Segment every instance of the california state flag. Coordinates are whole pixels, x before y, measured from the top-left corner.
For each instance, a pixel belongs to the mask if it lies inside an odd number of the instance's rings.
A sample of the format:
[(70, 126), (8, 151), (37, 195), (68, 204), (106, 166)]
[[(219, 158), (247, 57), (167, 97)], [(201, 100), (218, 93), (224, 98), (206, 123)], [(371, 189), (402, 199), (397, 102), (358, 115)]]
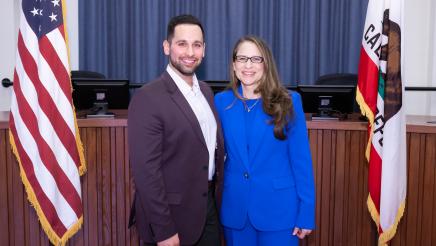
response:
[(368, 181), (369, 194), (367, 203), (370, 213), (378, 228), (379, 235), (378, 244), (385, 245), (394, 237), (398, 224), (403, 214), (405, 207), (407, 181), (406, 160), (406, 132), (403, 102), (404, 88), (401, 75), (402, 67), (402, 44), (401, 40), (403, 4), (403, 0), (369, 0), (362, 42), (359, 66), (357, 95), (356, 99), (360, 105), (361, 111), (369, 120), (368, 130), (369, 138), (366, 155), (369, 162)]

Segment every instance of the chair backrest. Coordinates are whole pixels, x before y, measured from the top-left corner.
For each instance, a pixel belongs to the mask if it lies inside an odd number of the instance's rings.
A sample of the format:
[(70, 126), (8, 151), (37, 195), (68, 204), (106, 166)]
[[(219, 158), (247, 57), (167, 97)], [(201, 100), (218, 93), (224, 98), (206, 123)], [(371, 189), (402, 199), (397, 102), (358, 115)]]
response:
[(357, 74), (343, 73), (336, 73), (334, 74), (328, 74), (321, 76), (316, 80), (315, 84), (320, 85), (357, 85)]
[[(315, 82), (316, 85), (350, 85), (357, 86), (358, 78), (357, 74), (345, 73), (336, 73), (332, 74), (327, 74), (319, 77)], [(353, 103), (353, 112), (357, 112), (356, 113), (360, 112), (360, 108), (355, 100)]]
[(72, 70), (71, 73), (71, 77), (72, 79), (83, 78), (91, 78), (102, 79), (106, 78), (105, 75), (102, 74), (98, 72), (82, 70)]

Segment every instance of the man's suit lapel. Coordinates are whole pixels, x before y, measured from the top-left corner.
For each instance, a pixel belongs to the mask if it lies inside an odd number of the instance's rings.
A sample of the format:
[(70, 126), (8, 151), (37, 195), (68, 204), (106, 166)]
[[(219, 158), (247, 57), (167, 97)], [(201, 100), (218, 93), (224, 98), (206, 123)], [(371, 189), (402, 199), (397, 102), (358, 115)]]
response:
[(183, 95), (177, 87), (177, 86), (170, 76), (167, 72), (164, 72), (162, 76), (162, 80), (165, 84), (170, 94), (170, 96), (175, 103), (180, 109), (190, 123), (196, 135), (204, 145), (207, 148), (203, 134), (199, 123), (197, 118), (196, 118), (195, 114), (187, 101)]

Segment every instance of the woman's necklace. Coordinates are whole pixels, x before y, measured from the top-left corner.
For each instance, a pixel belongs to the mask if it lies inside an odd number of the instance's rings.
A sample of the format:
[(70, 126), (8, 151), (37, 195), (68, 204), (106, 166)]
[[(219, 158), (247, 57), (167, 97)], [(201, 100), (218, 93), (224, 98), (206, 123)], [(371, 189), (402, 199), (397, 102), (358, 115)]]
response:
[(259, 101), (259, 97), (251, 106), (248, 106), (246, 100), (243, 101), (245, 110), (248, 112), (249, 112), (256, 106)]

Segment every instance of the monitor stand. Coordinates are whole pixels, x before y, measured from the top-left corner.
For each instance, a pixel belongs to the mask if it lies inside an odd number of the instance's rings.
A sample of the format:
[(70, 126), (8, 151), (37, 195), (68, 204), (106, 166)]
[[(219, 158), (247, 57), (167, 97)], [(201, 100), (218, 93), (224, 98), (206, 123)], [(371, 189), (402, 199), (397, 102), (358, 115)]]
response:
[(316, 113), (317, 114), (312, 114), (312, 115), (311, 119), (314, 120), (320, 120), (335, 121), (339, 120), (339, 117), (337, 117), (330, 115), (324, 115)]
[(112, 112), (108, 112), (108, 103), (105, 101), (97, 101), (96, 103), (95, 101), (93, 107), (89, 110), (90, 112), (85, 116), (88, 118), (114, 118), (114, 114)]
[(347, 114), (341, 114), (334, 110), (332, 110), (329, 108), (319, 108), (319, 109), (318, 113), (312, 114), (312, 120), (330, 120), (332, 121), (343, 120), (347, 118)]

